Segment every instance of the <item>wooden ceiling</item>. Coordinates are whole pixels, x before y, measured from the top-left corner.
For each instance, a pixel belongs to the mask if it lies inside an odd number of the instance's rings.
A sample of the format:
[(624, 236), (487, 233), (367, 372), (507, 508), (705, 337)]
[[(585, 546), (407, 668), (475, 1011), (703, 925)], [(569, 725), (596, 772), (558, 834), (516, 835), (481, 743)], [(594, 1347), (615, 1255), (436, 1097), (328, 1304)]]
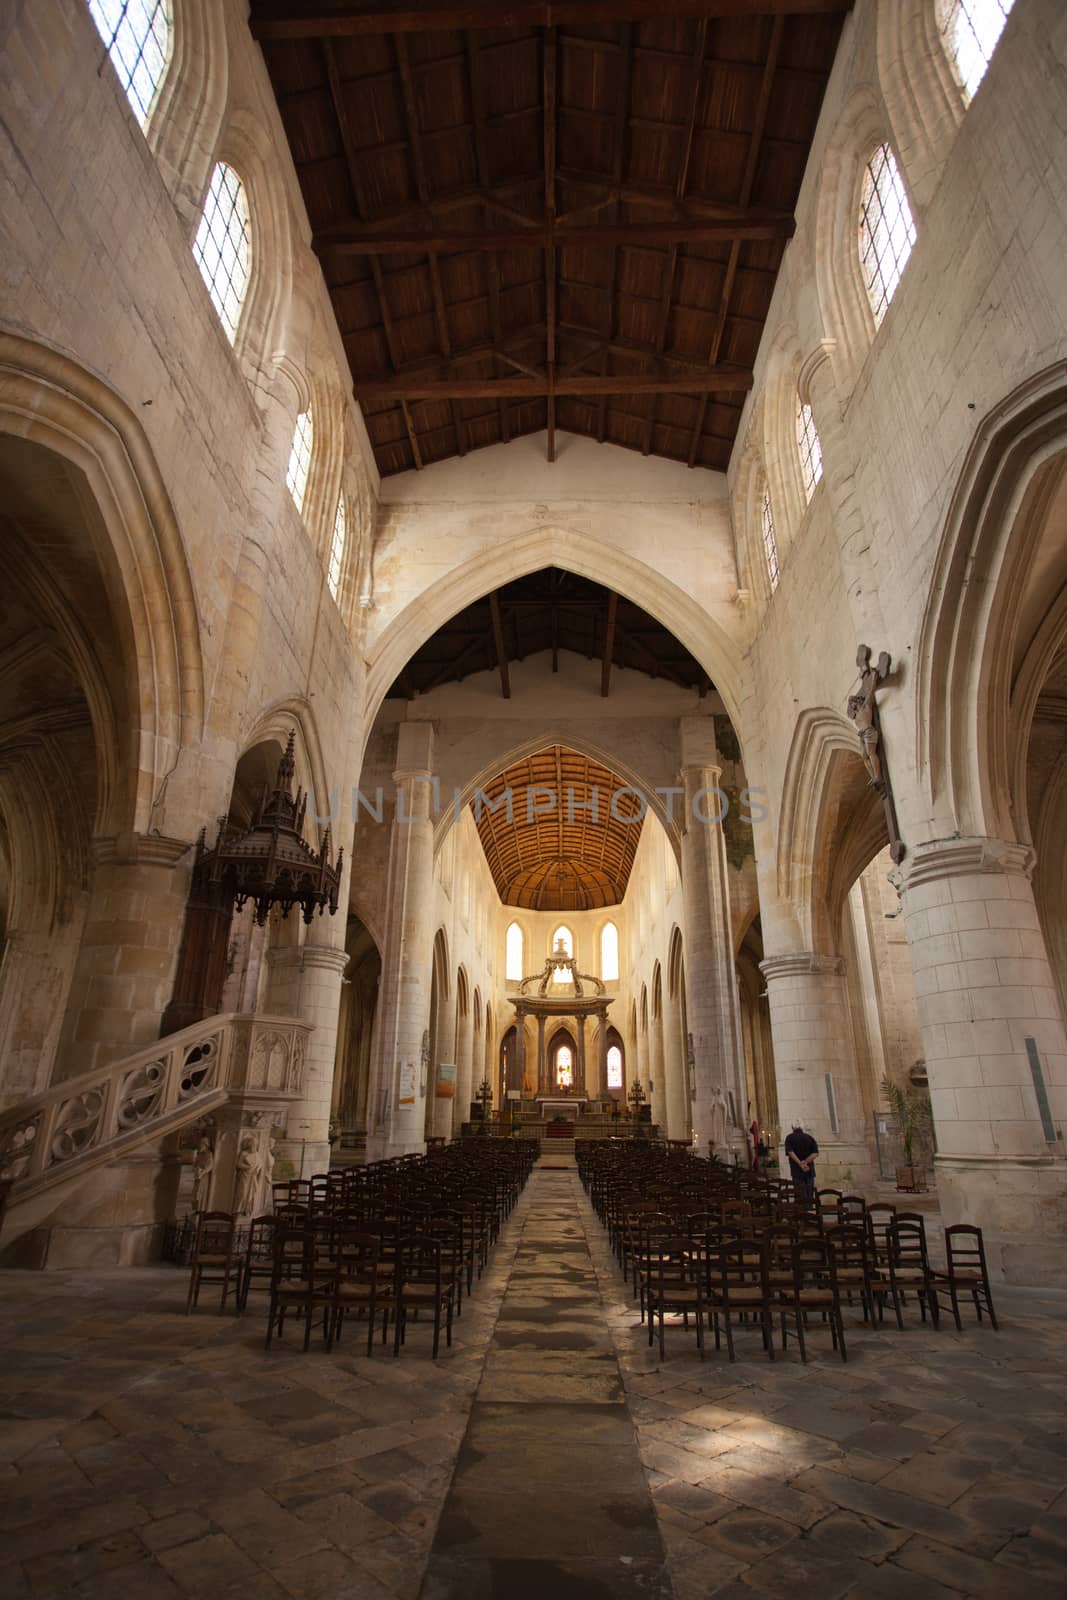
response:
[(483, 788), (488, 804), (471, 808), (498, 892), (503, 903), (535, 910), (580, 911), (618, 904), (624, 897), (643, 823), (641, 801), (622, 779), (590, 758), (556, 745), (511, 766)]
[(712, 686), (705, 670), (668, 629), (638, 606), (596, 582), (556, 568), (545, 568), (496, 590), (458, 613), (419, 648), (390, 688), (389, 696), (409, 698), (480, 672), (497, 671), (503, 697), (511, 698), (509, 663), (550, 650), (554, 673), (567, 668), (561, 657), (568, 653), (600, 662), (602, 697), (609, 696), (614, 666), (628, 668), (685, 688), (693, 688), (703, 698)]
[(726, 468), (792, 218), (848, 0), (573, 0), (563, 4), (438, 0), (252, 0), (250, 25), (263, 48), (370, 438), (382, 476), (544, 429), (551, 461), (559, 429), (717, 470)]

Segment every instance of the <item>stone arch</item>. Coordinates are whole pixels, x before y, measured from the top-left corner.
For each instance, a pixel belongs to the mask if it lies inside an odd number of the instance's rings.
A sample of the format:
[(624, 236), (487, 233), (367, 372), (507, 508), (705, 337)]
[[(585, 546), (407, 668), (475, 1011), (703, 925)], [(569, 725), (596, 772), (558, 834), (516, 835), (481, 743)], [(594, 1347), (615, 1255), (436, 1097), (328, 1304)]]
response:
[(855, 879), (887, 841), (883, 809), (872, 793), (855, 730), (843, 715), (825, 706), (805, 710), (797, 719), (783, 783), (777, 850), (777, 895), (793, 912), (800, 949), (836, 955), (836, 929), (844, 898)]
[[(1025, 704), (1031, 704), (1040, 682), (1034, 668), (1049, 645), (1046, 636), (1019, 684), (1021, 695), (1012, 727), (1012, 680), (1016, 665), (1020, 608), (1039, 559), (1046, 564), (1058, 553), (1042, 544), (1048, 530), (1045, 512), (1059, 472), (1057, 459), (1067, 448), (1067, 362), (1058, 362), (1020, 385), (986, 416), (975, 434), (950, 501), (936, 555), (919, 640), (915, 711), (920, 769), (937, 831), (1017, 840), (1021, 832), (1013, 808), (1013, 745), (1025, 744)], [(1062, 587), (1062, 570), (1057, 575), (1054, 593)]]
[(293, 241), (289, 205), (271, 132), (250, 112), (242, 108), (232, 113), (219, 142), (214, 161), (230, 165), (246, 188), (251, 235), (250, 274), (233, 348), (252, 379), (259, 373), (267, 383), (276, 352), (286, 347), (285, 333), (293, 286)]
[(346, 798), (331, 790), (321, 741), (314, 712), (309, 703), (301, 697), (291, 697), (276, 702), (259, 714), (242, 743), (239, 759), (252, 747), (268, 740), (276, 740), (284, 751), (290, 732), (295, 732), (296, 783), (305, 789), (308, 795), (306, 828), (315, 830), (320, 844), (326, 828), (339, 821)]
[(682, 956), (682, 934), (676, 923), (671, 929), (668, 941), (668, 993), (672, 999), (677, 998), (681, 992)]
[(776, 515), (780, 559), (784, 559), (788, 546), (796, 536), (807, 510), (801, 475), (801, 468), (796, 436), (796, 420), (801, 359), (799, 343), (792, 327), (784, 326), (779, 331), (768, 353), (762, 407), (763, 417), (761, 458)]
[[(663, 799), (645, 778), (616, 755), (568, 727), (566, 731), (551, 727), (511, 746), (494, 756), (462, 786), (458, 802), (445, 804), (442, 796), (442, 811), (435, 824), (434, 855), (441, 849), (453, 826), (477, 792), (507, 767), (556, 744), (561, 744), (593, 759), (626, 781), (646, 801), (648, 810), (662, 824), (676, 859), (680, 861), (681, 843), (680, 822), (668, 815)], [(528, 944), (525, 927), (523, 940)]]
[(438, 928), (434, 936), (432, 960), (435, 977), (439, 985), (439, 996), (442, 1001), (447, 1000), (451, 993), (451, 967), (449, 957), (447, 933), (443, 926)]
[(637, 558), (568, 528), (549, 524), (496, 544), (441, 576), (390, 621), (368, 651), (365, 725), (369, 733), (390, 685), (421, 644), (460, 610), (513, 580), (552, 565), (609, 586), (649, 612), (671, 630), (709, 673), (743, 742), (740, 708), (744, 700), (744, 669), (737, 646), (722, 627), (693, 596)]
[(902, 172), (917, 209), (922, 210), (931, 201), (942, 175), (965, 107), (946, 51), (943, 35), (937, 21), (935, 0), (882, 0), (877, 9), (876, 40), (879, 82)]
[(215, 0), (171, 0), (172, 37), (170, 58), (146, 134), (147, 140), (179, 216), (191, 234), (196, 232), (202, 198), (208, 183), (225, 114), (229, 83), (229, 59), (224, 10)]
[[(836, 340), (835, 374), (844, 393), (850, 392), (876, 334), (874, 317), (863, 282), (857, 247), (858, 225), (864, 165), (871, 152), (887, 139), (886, 110), (872, 87), (862, 86), (854, 93), (839, 118), (823, 156), (815, 211), (812, 255), (822, 328)], [(906, 186), (907, 177), (899, 161)]]
[[(765, 419), (764, 396), (762, 392), (753, 409), (749, 430), (741, 456), (733, 494), (736, 557), (741, 588), (762, 605), (766, 605), (772, 593), (762, 534), (762, 503), (764, 484), (771, 495), (772, 516), (776, 511), (763, 454)], [(780, 546), (778, 551), (780, 564), (784, 553)], [(778, 541), (777, 517), (775, 523), (776, 545)]]
[(177, 814), (183, 827), (195, 810), (189, 755), (198, 748), (203, 729), (204, 687), (196, 600), (181, 534), (154, 455), (138, 419), (110, 387), (59, 352), (6, 331), (0, 333), (0, 432), (44, 449), (73, 469), (85, 486), (86, 521), (94, 553), (123, 642), (125, 680), (131, 687), (126, 728), (117, 730), (109, 721), (103, 695), (91, 688), (98, 675), (82, 649), (97, 742), (106, 769), (102, 776), (94, 828), (97, 833), (166, 831), (168, 814)]

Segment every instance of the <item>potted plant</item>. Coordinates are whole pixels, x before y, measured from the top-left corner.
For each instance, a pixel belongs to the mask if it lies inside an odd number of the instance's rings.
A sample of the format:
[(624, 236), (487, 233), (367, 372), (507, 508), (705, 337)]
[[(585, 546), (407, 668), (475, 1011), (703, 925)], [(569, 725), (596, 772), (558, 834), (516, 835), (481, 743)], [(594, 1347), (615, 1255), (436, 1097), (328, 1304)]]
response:
[(899, 1192), (924, 1192), (928, 1187), (925, 1167), (915, 1163), (916, 1148), (925, 1144), (932, 1136), (933, 1128), (931, 1104), (927, 1094), (913, 1086), (904, 1088), (884, 1076), (882, 1086), (883, 1092), (896, 1119), (904, 1149), (905, 1164), (896, 1168), (896, 1185)]

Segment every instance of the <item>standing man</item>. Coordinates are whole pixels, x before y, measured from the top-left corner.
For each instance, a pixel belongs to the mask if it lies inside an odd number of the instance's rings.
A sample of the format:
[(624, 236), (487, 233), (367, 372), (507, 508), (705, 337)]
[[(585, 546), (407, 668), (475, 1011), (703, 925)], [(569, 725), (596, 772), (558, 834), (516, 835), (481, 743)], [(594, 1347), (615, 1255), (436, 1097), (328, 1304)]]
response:
[(791, 1132), (785, 1140), (784, 1147), (790, 1162), (790, 1172), (799, 1197), (805, 1200), (813, 1199), (815, 1191), (815, 1158), (819, 1150), (818, 1144), (811, 1134), (804, 1130), (799, 1122), (795, 1122)]
[[(751, 1165), (753, 1172), (758, 1172), (760, 1168), (760, 1150), (761, 1140), (758, 1119), (754, 1113), (749, 1130), (752, 1152)], [(752, 1108), (750, 1103), (749, 1109), (751, 1113)]]

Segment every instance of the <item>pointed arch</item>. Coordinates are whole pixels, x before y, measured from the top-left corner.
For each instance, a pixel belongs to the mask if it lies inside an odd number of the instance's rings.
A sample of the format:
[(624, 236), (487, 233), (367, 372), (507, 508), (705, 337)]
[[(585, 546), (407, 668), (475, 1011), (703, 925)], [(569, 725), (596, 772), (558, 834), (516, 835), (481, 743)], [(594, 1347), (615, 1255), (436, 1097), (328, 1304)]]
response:
[[(97, 559), (120, 629), (129, 633), (125, 680), (133, 687), (122, 762), (134, 776), (127, 782), (116, 767), (101, 793), (96, 832), (165, 830), (168, 808), (176, 811), (183, 780), (193, 783), (182, 757), (198, 748), (203, 730), (205, 692), (195, 592), (180, 530), (154, 454), (138, 418), (109, 385), (55, 350), (10, 332), (0, 332), (0, 432), (46, 449), (76, 470), (85, 481), (93, 513), (87, 520)], [(101, 740), (115, 741), (106, 728), (99, 729)], [(191, 791), (184, 799), (195, 813)]]
[(1019, 603), (1045, 529), (1041, 500), (1050, 493), (1050, 468), (1067, 447), (1067, 362), (1057, 362), (1012, 391), (979, 425), (960, 472), (940, 538), (919, 637), (915, 708), (919, 766), (938, 829), (1015, 841), (1017, 830), (1011, 804), (1012, 776), (1010, 711)]
[(496, 543), (437, 579), (397, 614), (369, 646), (365, 714), (368, 735), (389, 687), (418, 647), (457, 612), (513, 580), (552, 565), (602, 584), (629, 598), (670, 629), (707, 670), (725, 704), (740, 738), (746, 670), (739, 649), (724, 627), (691, 594), (653, 568), (628, 553), (563, 527), (548, 525)]

